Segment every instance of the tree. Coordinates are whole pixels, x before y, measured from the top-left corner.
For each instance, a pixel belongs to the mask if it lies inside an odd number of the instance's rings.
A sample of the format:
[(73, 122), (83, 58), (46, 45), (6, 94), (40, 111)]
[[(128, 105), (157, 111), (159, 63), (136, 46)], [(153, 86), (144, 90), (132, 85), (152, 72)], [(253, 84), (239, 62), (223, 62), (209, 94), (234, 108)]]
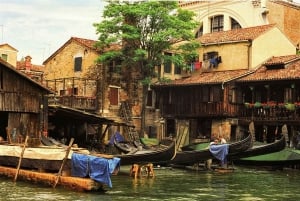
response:
[[(121, 69), (125, 72), (138, 72), (140, 75), (140, 82), (142, 86), (141, 131), (144, 132), (145, 122), (145, 111), (148, 88), (152, 81), (157, 75), (155, 68), (162, 65), (165, 61), (172, 62), (182, 68), (187, 68), (192, 61), (197, 57), (197, 49), (199, 46), (199, 42), (194, 41), (194, 30), (198, 24), (193, 19), (194, 13), (190, 11), (180, 9), (176, 1), (150, 1), (109, 1), (103, 13), (103, 20), (99, 23), (95, 23), (96, 31), (99, 36), (99, 40), (97, 43), (97, 47), (103, 50), (109, 48), (111, 50), (104, 51), (99, 58), (98, 62), (104, 64), (116, 59), (121, 61)], [(109, 47), (118, 43), (121, 47), (118, 49)], [(165, 51), (174, 54), (164, 54)]]

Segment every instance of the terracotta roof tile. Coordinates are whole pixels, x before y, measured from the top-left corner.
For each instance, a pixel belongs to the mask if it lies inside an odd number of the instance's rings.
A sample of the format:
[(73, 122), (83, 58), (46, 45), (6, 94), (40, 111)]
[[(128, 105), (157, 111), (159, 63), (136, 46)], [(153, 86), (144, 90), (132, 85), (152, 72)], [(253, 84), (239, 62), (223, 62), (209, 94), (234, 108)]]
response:
[(285, 55), (287, 56), (283, 56), (273, 57), (263, 64), (266, 65), (270, 65), (281, 64), (285, 64), (290, 62), (294, 60), (298, 60), (299, 59), (299, 55)]
[(85, 46), (91, 49), (92, 49), (96, 50), (95, 43), (98, 41), (87, 39), (75, 37), (72, 37), (70, 38)]
[(199, 42), (200, 41), (202, 45), (214, 43), (222, 43), (231, 42), (244, 41), (253, 40), (259, 36), (263, 33), (269, 30), (275, 26), (275, 24), (271, 24), (269, 25), (265, 25), (261, 26), (251, 27), (239, 29), (235, 29), (227, 31), (215, 32), (207, 34), (205, 34), (199, 38)]
[(157, 84), (160, 86), (174, 86), (193, 85), (198, 85), (203, 84), (201, 85), (210, 84), (219, 84), (223, 82), (226, 82), (239, 77), (245, 75), (251, 71), (245, 70), (232, 70), (230, 71), (219, 71), (207, 72), (203, 72), (197, 75), (194, 75), (190, 77), (182, 79), (175, 80), (170, 83), (162, 84)]
[[(32, 64), (31, 63), (30, 70), (35, 71), (45, 72), (44, 71), (44, 66), (42, 65), (38, 65)], [(17, 66), (16, 66), (18, 70), (25, 70), (26, 68), (26, 66), (25, 61), (17, 61)]]
[[(254, 73), (239, 79), (238, 82), (247, 82), (258, 81), (285, 80), (296, 79), (300, 79), (300, 55), (291, 55), (289, 56), (273, 57), (269, 60), (262, 66), (255, 71)], [(271, 64), (277, 65), (278, 64), (284, 64), (286, 68), (278, 69), (266, 69), (268, 68), (264, 65), (272, 65)]]

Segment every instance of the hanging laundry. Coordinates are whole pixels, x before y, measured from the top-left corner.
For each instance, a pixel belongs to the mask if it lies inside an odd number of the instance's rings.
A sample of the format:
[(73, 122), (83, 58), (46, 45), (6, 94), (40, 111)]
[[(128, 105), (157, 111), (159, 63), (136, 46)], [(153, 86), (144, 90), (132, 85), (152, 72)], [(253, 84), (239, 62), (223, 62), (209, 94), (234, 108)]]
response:
[(195, 62), (194, 63), (194, 69), (197, 70), (201, 69), (202, 65), (202, 62), (197, 61)]

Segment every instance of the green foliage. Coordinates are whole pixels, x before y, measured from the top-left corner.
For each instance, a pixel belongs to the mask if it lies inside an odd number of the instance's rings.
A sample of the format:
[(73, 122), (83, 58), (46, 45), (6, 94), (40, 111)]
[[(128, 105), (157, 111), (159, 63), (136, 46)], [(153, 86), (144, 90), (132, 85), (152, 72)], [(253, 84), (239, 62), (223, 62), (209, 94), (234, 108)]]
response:
[[(103, 52), (97, 62), (108, 62), (117, 58), (122, 62), (122, 66), (129, 68), (135, 68), (140, 72), (143, 80), (142, 84), (149, 84), (155, 75), (155, 66), (159, 66), (164, 62), (168, 60), (183, 68), (197, 56), (196, 50), (199, 46), (199, 42), (195, 42), (193, 31), (198, 24), (193, 20), (194, 13), (190, 11), (179, 9), (176, 1), (109, 1), (103, 13), (103, 20), (99, 23), (95, 23), (96, 31), (99, 36), (99, 41), (97, 45)], [(176, 56), (167, 56), (162, 54), (166, 51), (176, 52)], [(112, 46), (118, 44), (120, 48), (111, 48)]]

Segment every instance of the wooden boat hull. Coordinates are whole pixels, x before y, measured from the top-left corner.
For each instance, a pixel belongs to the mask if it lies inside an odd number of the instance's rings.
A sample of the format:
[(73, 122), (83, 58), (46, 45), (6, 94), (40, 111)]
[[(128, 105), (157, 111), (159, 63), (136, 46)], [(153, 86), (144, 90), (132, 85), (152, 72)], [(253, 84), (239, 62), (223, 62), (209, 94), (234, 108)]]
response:
[(167, 161), (171, 160), (174, 156), (176, 152), (175, 150), (176, 146), (175, 145), (175, 141), (167, 139), (161, 141), (161, 143), (160, 148), (152, 150), (138, 151), (137, 152), (132, 154), (127, 154), (115, 155), (113, 156), (117, 157), (121, 159), (121, 165), (130, 165), (136, 163), (164, 163)]
[(280, 139), (275, 141), (275, 142), (255, 147), (256, 146), (254, 146), (247, 150), (243, 152), (237, 154), (231, 157), (232, 160), (236, 160), (240, 158), (243, 158), (255, 156), (266, 154), (280, 151), (284, 149), (286, 145), (286, 140), (284, 136), (282, 135)]
[(131, 144), (128, 142), (116, 142), (115, 140), (114, 145), (117, 149), (123, 153), (127, 154), (131, 154), (137, 152), (138, 150), (138, 149), (135, 145)]
[[(41, 170), (49, 172), (58, 172), (61, 166), (62, 162), (61, 160), (43, 160), (33, 159), (23, 158), (22, 160), (21, 167), (27, 169)], [(16, 167), (18, 163), (19, 159), (19, 157), (1, 156), (0, 157), (0, 165), (11, 167)], [(65, 164), (63, 168), (63, 171), (67, 171), (71, 169), (71, 161), (72, 160), (68, 159)]]
[[(94, 154), (92, 155), (82, 151), (78, 151), (78, 147), (67, 152), (64, 148), (43, 147), (28, 147), (24, 149), (17, 145), (0, 145), (0, 166), (8, 168), (5, 172), (11, 172), (15, 169), (31, 170), (30, 173), (25, 172), (24, 174), (27, 175), (29, 180), (37, 180), (41, 179), (43, 181), (44, 176), (53, 178), (53, 175), (56, 175), (68, 172), (70, 176), (70, 180), (76, 178), (76, 180), (82, 181), (84, 186), (85, 180), (80, 180), (83, 178), (90, 179), (92, 181), (99, 182), (103, 185), (106, 185), (112, 187), (110, 176), (115, 173), (119, 166), (120, 159), (108, 155), (100, 154)], [(85, 190), (94, 190), (87, 185)], [(38, 175), (42, 172), (48, 172), (42, 176)], [(33, 178), (29, 178), (31, 174)], [(52, 179), (46, 179), (48, 181)]]
[[(103, 188), (103, 185), (100, 183), (88, 178), (84, 178), (65, 176), (60, 176), (58, 181), (58, 185), (64, 187), (74, 190), (79, 191), (94, 191), (99, 190)], [(41, 183), (46, 184), (52, 186), (57, 178), (57, 175), (49, 173), (46, 173), (20, 169), (18, 173), (18, 179), (29, 181), (36, 183)], [(15, 168), (0, 166), (0, 175), (1, 175), (13, 178), (15, 176), (17, 169)]]
[(291, 148), (286, 148), (280, 151), (261, 155), (249, 157), (241, 158), (235, 161), (235, 164), (261, 166), (283, 166), (281, 167), (292, 165), (299, 165), (300, 163), (300, 150), (296, 150)]
[[(176, 155), (173, 160), (170, 161), (170, 164), (182, 164), (191, 165), (197, 163), (201, 161), (206, 161), (206, 160), (214, 158), (214, 157), (211, 153), (207, 147), (206, 149), (200, 150), (185, 151), (177, 152)], [(250, 148), (252, 145), (252, 136), (250, 133), (246, 138), (240, 141), (230, 144), (229, 145), (228, 156), (230, 156), (238, 153), (243, 152)]]

